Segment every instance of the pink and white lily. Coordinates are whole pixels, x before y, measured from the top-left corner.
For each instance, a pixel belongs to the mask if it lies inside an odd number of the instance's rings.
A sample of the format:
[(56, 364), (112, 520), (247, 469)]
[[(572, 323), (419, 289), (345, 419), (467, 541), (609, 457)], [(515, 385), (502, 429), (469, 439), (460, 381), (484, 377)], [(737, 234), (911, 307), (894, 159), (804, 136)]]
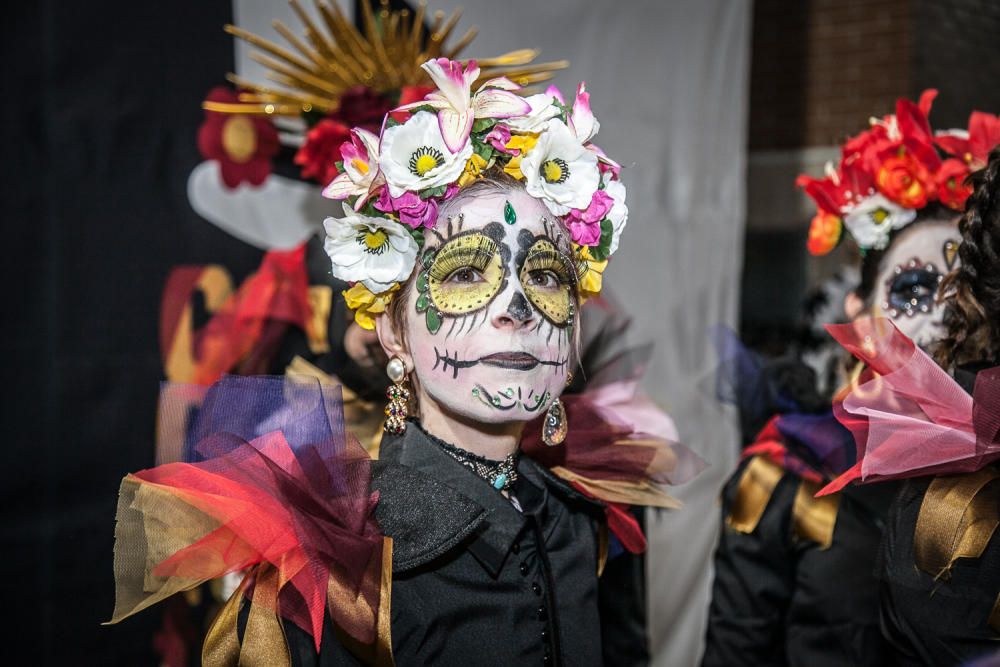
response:
[(362, 128), (353, 128), (351, 141), (343, 143), (340, 149), (344, 170), (321, 192), (324, 197), (337, 200), (343, 200), (353, 196), (358, 197), (354, 205), (355, 210), (359, 210), (370, 197), (377, 191), (384, 181), (378, 168), (379, 138), (371, 132)]
[(440, 58), (427, 61), (422, 66), (439, 89), (431, 92), (423, 100), (398, 107), (397, 111), (404, 111), (428, 105), (436, 110), (441, 133), (447, 147), (453, 153), (459, 152), (469, 140), (473, 124), (476, 119), (491, 118), (511, 118), (529, 113), (532, 109), (526, 100), (513, 93), (521, 87), (504, 77), (495, 78), (485, 82), (473, 96), (471, 86), (479, 77), (480, 69), (475, 61), (471, 59), (464, 67), (462, 62)]

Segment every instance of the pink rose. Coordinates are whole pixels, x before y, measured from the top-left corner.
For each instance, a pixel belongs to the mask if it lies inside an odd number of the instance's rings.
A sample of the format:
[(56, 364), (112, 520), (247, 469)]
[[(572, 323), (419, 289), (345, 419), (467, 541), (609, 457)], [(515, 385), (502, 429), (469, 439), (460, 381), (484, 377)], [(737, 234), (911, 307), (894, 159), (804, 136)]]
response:
[(489, 144), (495, 149), (501, 152), (512, 155), (517, 155), (519, 150), (506, 148), (506, 144), (511, 140), (511, 134), (509, 128), (502, 124), (496, 124), (493, 128), (490, 133), (484, 137), (484, 141)]
[(406, 192), (397, 199), (390, 196), (388, 188), (383, 188), (380, 192), (377, 200), (373, 205), (376, 209), (386, 213), (397, 213), (401, 222), (415, 229), (421, 227), (432, 228), (436, 222), (438, 209), (437, 201), (433, 197), (426, 200), (421, 199), (417, 193), (411, 192)]
[(580, 245), (593, 246), (599, 243), (601, 234), (600, 223), (611, 209), (614, 203), (613, 198), (603, 190), (596, 190), (590, 204), (586, 210), (572, 209), (564, 218), (574, 242)]

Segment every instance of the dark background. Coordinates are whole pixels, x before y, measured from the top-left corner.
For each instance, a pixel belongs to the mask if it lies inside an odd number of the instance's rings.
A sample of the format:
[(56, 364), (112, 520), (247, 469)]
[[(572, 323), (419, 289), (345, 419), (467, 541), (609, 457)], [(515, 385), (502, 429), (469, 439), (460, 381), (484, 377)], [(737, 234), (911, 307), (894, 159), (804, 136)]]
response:
[(2, 551), (5, 564), (5, 662), (32, 664), (155, 664), (150, 637), (161, 612), (152, 610), (112, 627), (100, 627), (114, 609), (112, 550), (117, 488), (124, 473), (152, 466), (156, 396), (162, 375), (157, 336), (159, 297), (167, 272), (175, 264), (215, 262), (227, 266), (237, 283), (259, 263), (262, 254), (200, 219), (188, 205), (185, 190), (188, 172), (200, 161), (195, 142), (203, 96), (233, 68), (233, 45), (221, 27), (232, 20), (230, 2), (198, 0), (82, 3), (45, 0), (7, 5), (3, 33), (3, 146), (11, 149), (0, 179), (6, 240), (3, 283), (13, 296), (3, 340), (6, 375)]

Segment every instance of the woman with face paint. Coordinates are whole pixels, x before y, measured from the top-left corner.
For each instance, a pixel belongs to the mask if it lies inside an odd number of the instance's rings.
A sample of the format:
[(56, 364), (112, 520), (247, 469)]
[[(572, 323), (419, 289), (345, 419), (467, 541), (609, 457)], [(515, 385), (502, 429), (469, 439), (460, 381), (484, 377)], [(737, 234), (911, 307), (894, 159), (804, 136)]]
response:
[(832, 491), (856, 480), (863, 483), (906, 478), (889, 511), (880, 557), (881, 613), (884, 631), (897, 664), (959, 665), (996, 657), (1000, 635), (1000, 541), (996, 529), (1000, 519), (1000, 337), (1000, 147), (984, 153), (990, 143), (1000, 143), (1000, 118), (980, 114), (978, 120), (993, 131), (993, 140), (966, 154), (971, 168), (984, 167), (970, 177), (974, 189), (961, 224), (960, 265), (943, 281), (945, 335), (935, 350), (939, 366), (884, 320), (863, 320), (854, 326), (831, 330), (840, 343), (872, 368), (839, 403), (844, 422), (852, 431), (863, 455), (861, 462), (829, 485)]
[[(208, 391), (196, 429), (195, 464), (159, 468), (126, 477), (121, 494), (115, 563), (119, 592), (115, 620), (236, 563), (250, 572), (209, 633), (204, 655), (207, 664), (260, 661), (264, 664), (548, 664), (567, 665), (644, 664), (645, 647), (623, 656), (607, 653), (603, 637), (621, 627), (635, 644), (645, 641), (643, 625), (601, 616), (599, 578), (608, 555), (609, 529), (631, 546), (645, 541), (628, 505), (677, 506), (661, 486), (690, 479), (703, 462), (663, 437), (661, 414), (647, 404), (619, 406), (590, 399), (559, 400), (575, 369), (581, 302), (600, 293), (602, 274), (628, 220), (619, 167), (591, 142), (598, 129), (583, 84), (569, 105), (555, 88), (524, 98), (505, 77), (481, 81), (478, 65), (439, 59), (422, 65), (439, 89), (387, 115), (380, 137), (357, 127), (341, 149), (342, 169), (323, 194), (344, 201), (342, 218), (327, 218), (325, 246), (334, 276), (352, 285), (343, 293), (359, 327), (374, 330), (389, 359), (386, 421), (377, 461), (369, 461), (344, 433), (335, 390), (316, 381), (227, 378)], [(175, 529), (164, 507), (186, 518)], [(196, 538), (181, 530), (198, 518)]]
[[(814, 498), (819, 488), (855, 463), (854, 443), (829, 408), (819, 408), (813, 392), (779, 390), (782, 407), (745, 451), (743, 461), (723, 490), (723, 528), (716, 556), (716, 574), (704, 665), (762, 664), (885, 665), (889, 648), (881, 637), (875, 558), (894, 489), (891, 485), (846, 489), (841, 493)], [(896, 111), (845, 143), (840, 164), (822, 179), (801, 176), (799, 183), (820, 207), (808, 235), (812, 254), (827, 254), (840, 240), (845, 228), (862, 252), (861, 283), (844, 301), (847, 317), (885, 316), (920, 345), (931, 345), (941, 334), (942, 311), (935, 300), (940, 282), (958, 260), (958, 213), (968, 193), (961, 182), (969, 167), (947, 156), (947, 144), (933, 134), (927, 119), (935, 92), (927, 91), (918, 104), (900, 99)]]

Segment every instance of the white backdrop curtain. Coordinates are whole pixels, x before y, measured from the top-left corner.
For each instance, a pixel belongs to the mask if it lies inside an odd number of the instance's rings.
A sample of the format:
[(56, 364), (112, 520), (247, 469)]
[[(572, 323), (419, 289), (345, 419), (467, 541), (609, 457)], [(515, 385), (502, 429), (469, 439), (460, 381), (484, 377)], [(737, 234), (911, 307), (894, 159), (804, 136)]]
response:
[[(673, 667), (697, 664), (702, 650), (711, 575), (711, 557), (718, 527), (717, 493), (738, 456), (735, 430), (710, 399), (710, 377), (716, 362), (706, 333), (713, 324), (737, 325), (745, 204), (745, 171), (751, 0), (694, 0), (591, 2), (567, 0), (430, 0), (430, 10), (466, 10), (458, 32), (477, 24), (481, 32), (464, 56), (491, 56), (525, 46), (542, 49), (542, 60), (570, 59), (572, 65), (555, 80), (569, 98), (580, 79), (586, 79), (601, 130), (596, 142), (628, 168), (622, 177), (628, 188), (629, 228), (606, 274), (606, 284), (635, 320), (630, 332), (634, 342), (654, 340), (657, 349), (646, 379), (646, 390), (672, 413), (682, 439), (713, 466), (674, 494), (687, 504), (679, 511), (649, 515), (649, 584), (650, 630), (655, 665)], [(287, 5), (269, 0), (237, 0), (237, 23), (262, 34), (270, 34), (269, 20), (287, 12)], [(281, 16), (290, 25), (297, 25), (295, 18)]]

